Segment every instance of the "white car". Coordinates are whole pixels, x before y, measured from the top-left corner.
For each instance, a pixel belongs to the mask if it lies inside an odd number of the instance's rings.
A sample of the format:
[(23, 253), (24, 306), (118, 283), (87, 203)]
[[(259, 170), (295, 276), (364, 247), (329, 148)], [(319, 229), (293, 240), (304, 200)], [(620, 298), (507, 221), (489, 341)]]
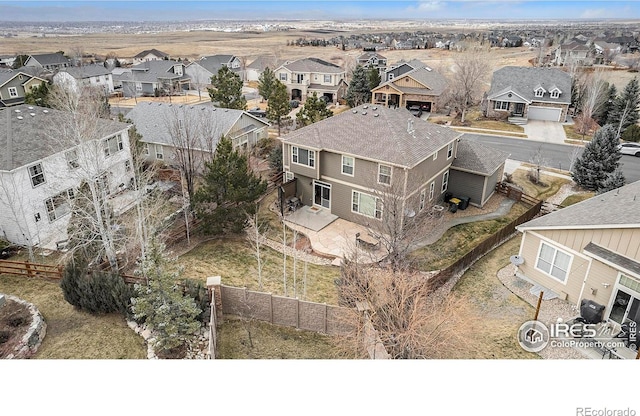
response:
[(640, 143), (637, 143), (629, 142), (627, 143), (623, 143), (618, 145), (617, 147), (621, 154), (625, 155), (631, 155), (635, 156), (640, 157)]

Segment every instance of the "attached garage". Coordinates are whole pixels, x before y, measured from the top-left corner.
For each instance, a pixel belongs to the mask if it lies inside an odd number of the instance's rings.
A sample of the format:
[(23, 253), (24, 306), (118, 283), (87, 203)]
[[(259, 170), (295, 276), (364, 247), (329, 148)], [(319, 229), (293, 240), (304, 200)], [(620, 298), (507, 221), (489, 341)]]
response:
[(562, 112), (562, 108), (546, 107), (541, 107), (529, 106), (527, 118), (531, 120), (538, 120), (559, 122)]

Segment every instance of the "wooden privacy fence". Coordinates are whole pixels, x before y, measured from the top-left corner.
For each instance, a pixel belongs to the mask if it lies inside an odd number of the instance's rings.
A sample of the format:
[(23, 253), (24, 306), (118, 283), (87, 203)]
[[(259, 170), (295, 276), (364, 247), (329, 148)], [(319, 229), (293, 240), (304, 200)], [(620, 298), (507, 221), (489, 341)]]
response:
[[(0, 260), (0, 274), (30, 277), (37, 277), (55, 280), (61, 280), (63, 276), (63, 267), (59, 265), (50, 265), (38, 263), (4, 260)], [(119, 274), (125, 282), (129, 284), (141, 283), (145, 281), (144, 277), (128, 274)]]
[(538, 199), (523, 193), (521, 190), (504, 182), (500, 182), (496, 184), (495, 190), (499, 193), (517, 201), (522, 202), (530, 206), (534, 206), (542, 201)]
[(429, 285), (432, 290), (437, 289), (442, 286), (453, 277), (469, 268), (474, 262), (510, 236), (515, 233), (517, 226), (534, 218), (540, 213), (543, 202), (539, 201), (523, 214), (501, 229), (490, 236), (466, 254), (451, 265), (446, 268), (441, 270), (429, 279)]

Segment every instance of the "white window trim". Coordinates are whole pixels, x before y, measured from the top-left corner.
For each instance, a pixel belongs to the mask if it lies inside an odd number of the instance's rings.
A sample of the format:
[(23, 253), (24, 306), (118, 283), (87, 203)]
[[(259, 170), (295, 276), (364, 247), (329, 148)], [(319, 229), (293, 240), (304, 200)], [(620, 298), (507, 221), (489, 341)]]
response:
[(434, 152), (433, 156), (433, 160), (437, 160), (438, 155), (438, 151), (437, 151), (435, 152)]
[(332, 82), (331, 77), (331, 75), (327, 75), (325, 74), (323, 78), (323, 82), (326, 83), (330, 83)]
[(286, 182), (293, 180), (294, 178), (295, 177), (293, 172), (289, 171), (285, 171), (284, 173), (285, 181)]
[(447, 160), (451, 159), (453, 157), (454, 143), (452, 142), (448, 144), (447, 151)]
[[(44, 174), (44, 170), (42, 166), (42, 163), (38, 163), (27, 167), (31, 183), (33, 188), (35, 188), (42, 185), (42, 184), (46, 183), (46, 178)], [(37, 167), (35, 166), (40, 166), (40, 173), (38, 173), (34, 175), (32, 174), (31, 169)], [(42, 182), (38, 183), (39, 184), (34, 184), (34, 178), (38, 176), (42, 176)]]
[[(74, 192), (73, 188), (70, 188), (58, 194), (48, 198), (44, 200), (45, 209), (47, 212), (49, 222), (53, 222), (71, 213), (71, 207), (70, 200), (74, 198)], [(56, 200), (64, 202), (56, 206)], [(61, 208), (65, 207), (59, 214), (57, 208)], [(51, 203), (52, 210), (49, 209), (48, 203)]]
[[(383, 211), (381, 206), (380, 209), (377, 209), (379, 198), (373, 195), (368, 194), (360, 191), (352, 190), (351, 205), (351, 212), (360, 215), (370, 218), (380, 220), (382, 219), (382, 213)], [(361, 205), (360, 196), (365, 195), (375, 199), (375, 203), (374, 212), (374, 216), (368, 215), (359, 211)], [(357, 193), (358, 197), (358, 201), (357, 203), (358, 207), (358, 211), (353, 209), (354, 202), (354, 198)], [(376, 215), (379, 211), (379, 217)]]
[(559, 98), (560, 94), (560, 91), (558, 90), (554, 90), (550, 93), (550, 97), (553, 98)]
[[(341, 173), (344, 175), (348, 176), (353, 177), (355, 173), (355, 158), (351, 156), (342, 155), (341, 162)], [(350, 173), (345, 172), (345, 167), (350, 167), (346, 164), (345, 163), (345, 159), (351, 159), (351, 168), (352, 172)]]
[(143, 146), (143, 151), (146, 156), (149, 156), (150, 154), (149, 145), (148, 143), (144, 143)]
[(155, 144), (154, 149), (155, 147), (155, 153), (156, 159), (160, 160), (164, 160), (164, 155), (163, 146), (159, 144)]
[[(312, 150), (295, 146), (291, 146), (291, 162), (294, 164), (311, 168), (315, 168), (315, 150)], [(309, 162), (308, 164), (300, 163), (299, 160), (300, 159), (299, 154), (299, 150), (304, 150), (308, 152), (307, 161)]]
[(426, 204), (426, 188), (425, 188), (421, 190), (420, 194), (419, 205), (419, 209), (418, 211), (420, 212), (425, 208)]
[(10, 99), (11, 98), (16, 98), (20, 95), (18, 95), (17, 87), (8, 87), (8, 91)]
[(387, 80), (390, 81), (394, 79), (394, 75), (393, 73), (389, 73), (387, 77)]
[(446, 192), (448, 188), (449, 174), (449, 170), (447, 170), (447, 171), (443, 173), (442, 179), (442, 183), (441, 192), (442, 193)]
[[(378, 164), (377, 183), (383, 185), (387, 186), (391, 186), (393, 173), (393, 169), (391, 165)], [(388, 176), (389, 178), (389, 183), (387, 183), (380, 181), (381, 173), (381, 169), (382, 165), (389, 168), (389, 175), (384, 175), (385, 177)]]
[(78, 160), (77, 150), (73, 149), (66, 152), (65, 153), (65, 158), (67, 162), (67, 166), (70, 170), (74, 170), (79, 168), (80, 166)]
[[(106, 139), (104, 139), (103, 144), (104, 153), (107, 158), (118, 152), (122, 151), (124, 148), (123, 142), (121, 134), (117, 134)], [(116, 150), (112, 152), (111, 145), (111, 140), (115, 140), (115, 144)]]
[[(503, 111), (508, 111), (510, 102), (508, 101), (494, 101), (494, 110)], [(506, 107), (505, 105), (506, 103)]]
[(429, 201), (432, 201), (434, 197), (435, 191), (435, 181), (434, 181), (430, 183), (429, 190)]
[[(539, 246), (535, 260), (534, 269), (542, 273), (560, 283), (566, 285), (568, 280), (574, 257), (573, 255), (566, 251), (558, 248), (553, 245), (549, 243), (541, 240)], [(538, 267), (538, 262), (543, 245), (545, 245), (555, 250), (552, 262), (551, 263), (552, 268), (554, 266), (557, 254), (557, 252), (561, 252), (569, 257), (570, 259), (568, 264), (564, 281), (543, 270)]]
[(544, 96), (545, 90), (543, 88), (539, 88), (535, 90), (535, 97), (537, 97), (539, 98)]

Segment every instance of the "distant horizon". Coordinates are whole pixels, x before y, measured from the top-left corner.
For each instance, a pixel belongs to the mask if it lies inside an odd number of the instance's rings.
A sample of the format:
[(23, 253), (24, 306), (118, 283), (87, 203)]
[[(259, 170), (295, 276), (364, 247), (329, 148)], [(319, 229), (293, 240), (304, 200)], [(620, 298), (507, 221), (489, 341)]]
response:
[(44, 0), (32, 1), (0, 1), (1, 21), (17, 23), (162, 22), (233, 21), (269, 22), (280, 21), (306, 21), (403, 20), (412, 21), (421, 20), (430, 21), (453, 20), (482, 21), (592, 21), (621, 20), (632, 21), (640, 19), (640, 4), (635, 1), (588, 1), (565, 0), (557, 1), (535, 0), (391, 0), (384, 1), (324, 0), (307, 0), (289, 1), (269, 0), (231, 1), (219, 0), (181, 1), (105, 1), (101, 0), (69, 1)]

